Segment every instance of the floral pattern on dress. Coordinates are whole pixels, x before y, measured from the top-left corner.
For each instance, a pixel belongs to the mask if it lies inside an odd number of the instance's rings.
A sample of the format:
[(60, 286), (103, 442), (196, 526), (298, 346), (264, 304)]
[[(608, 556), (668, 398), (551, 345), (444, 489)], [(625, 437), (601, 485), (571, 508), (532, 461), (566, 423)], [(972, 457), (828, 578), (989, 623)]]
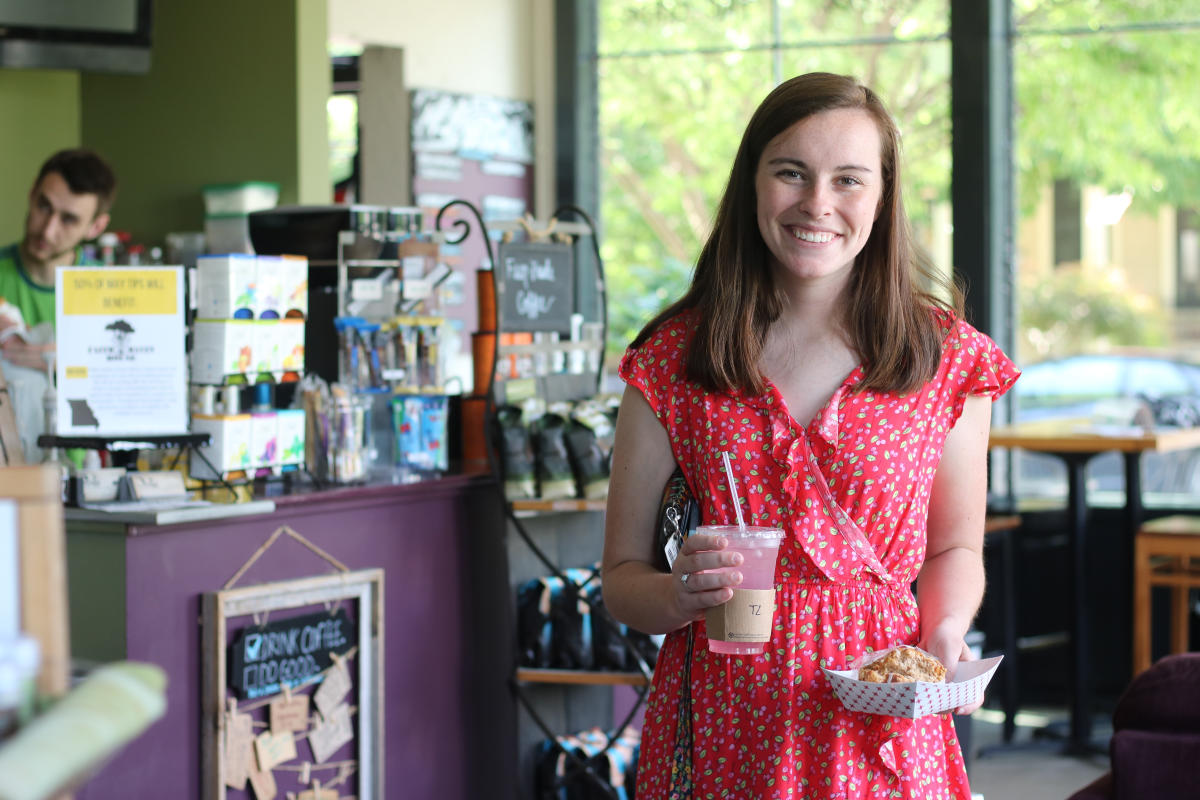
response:
[(684, 691), (690, 699), (693, 798), (819, 798), (827, 800), (858, 798), (970, 798), (968, 780), (950, 715), (938, 715), (912, 720), (850, 712), (838, 702), (820, 668), (842, 669), (864, 652), (918, 641), (919, 613), (911, 589), (924, 559), (930, 489), (946, 437), (969, 395), (1001, 396), (1020, 375), (992, 340), (963, 321), (940, 314), (946, 336), (937, 376), (918, 390), (905, 394), (854, 390), (865, 374), (857, 367), (806, 426), (793, 419), (774, 384), (761, 395), (708, 392), (685, 377), (684, 357), (695, 327), (694, 310), (667, 320), (641, 347), (625, 352), (620, 377), (642, 392), (668, 433), (673, 452), (701, 506), (705, 525), (737, 523), (720, 453), (730, 452), (746, 523), (781, 527), (785, 532), (776, 571), (776, 613), (772, 638), (761, 655), (744, 657), (709, 653), (704, 622), (693, 623), (694, 647), (687, 674), (687, 628), (669, 634), (658, 657), (646, 710), (636, 794), (640, 800), (658, 800), (669, 796), (678, 712)]

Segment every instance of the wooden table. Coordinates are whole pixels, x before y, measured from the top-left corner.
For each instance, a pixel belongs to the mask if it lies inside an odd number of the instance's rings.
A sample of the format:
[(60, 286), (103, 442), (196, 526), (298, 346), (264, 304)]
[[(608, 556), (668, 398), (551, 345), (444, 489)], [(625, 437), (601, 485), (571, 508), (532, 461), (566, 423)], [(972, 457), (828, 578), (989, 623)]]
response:
[(1087, 464), (1094, 457), (1106, 452), (1121, 452), (1125, 465), (1126, 505), (1129, 539), (1127, 563), (1132, 563), (1132, 541), (1143, 514), (1141, 491), (1141, 454), (1150, 451), (1164, 452), (1200, 446), (1200, 428), (1147, 430), (1090, 425), (1084, 421), (1056, 420), (996, 428), (991, 431), (989, 441), (990, 448), (1016, 448), (1056, 456), (1066, 464), (1068, 473), (1067, 519), (1070, 563), (1069, 592), (1071, 599), (1070, 633), (1072, 671), (1069, 702), (1070, 722), (1066, 748), (1068, 753), (1081, 755), (1093, 753), (1097, 748), (1091, 744), (1091, 704), (1092, 694), (1087, 623), (1087, 582), (1086, 557), (1088, 508), (1085, 481)]

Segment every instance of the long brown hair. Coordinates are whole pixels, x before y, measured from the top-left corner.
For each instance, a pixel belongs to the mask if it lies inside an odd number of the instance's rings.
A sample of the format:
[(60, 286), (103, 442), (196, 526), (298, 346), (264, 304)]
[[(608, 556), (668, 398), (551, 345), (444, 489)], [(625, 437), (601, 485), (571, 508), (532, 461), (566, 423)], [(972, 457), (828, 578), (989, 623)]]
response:
[[(744, 132), (712, 230), (700, 254), (688, 292), (641, 329), (631, 346), (640, 346), (667, 319), (686, 309), (697, 309), (696, 333), (686, 358), (688, 377), (711, 391), (739, 390), (760, 395), (766, 386), (759, 364), (769, 325), (780, 316), (785, 300), (775, 281), (756, 217), (755, 174), (763, 151), (774, 138), (802, 119), (831, 109), (862, 109), (870, 114), (879, 128), (884, 185), (879, 213), (867, 242), (857, 257), (847, 289), (844, 323), (851, 344), (864, 364), (865, 376), (858, 389), (900, 392), (913, 390), (936, 374), (945, 332), (930, 307), (961, 315), (961, 293), (937, 271), (914, 240), (902, 200), (900, 184), (899, 131), (879, 97), (852, 77), (812, 72), (792, 78), (776, 87), (759, 105)], [(951, 299), (948, 303), (919, 284), (923, 279), (931, 287), (944, 286)]]

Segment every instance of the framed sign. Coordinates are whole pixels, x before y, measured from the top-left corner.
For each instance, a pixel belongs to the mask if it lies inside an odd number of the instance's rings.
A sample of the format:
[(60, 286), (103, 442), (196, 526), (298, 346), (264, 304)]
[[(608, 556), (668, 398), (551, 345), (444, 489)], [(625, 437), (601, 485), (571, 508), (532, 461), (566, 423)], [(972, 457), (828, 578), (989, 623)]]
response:
[(164, 267), (64, 267), (56, 270), (57, 408), (55, 433), (61, 436), (94, 436), (99, 437), (176, 434), (188, 431), (187, 374), (182, 266)]
[(209, 592), (203, 596), (203, 797), (208, 799), (281, 797), (292, 794), (305, 800), (331, 800), (350, 795), (361, 800), (383, 799), (383, 570), (369, 569)]
[(500, 329), (510, 331), (569, 331), (574, 299), (574, 271), (571, 244), (552, 242), (508, 242), (498, 244), (496, 281), (497, 307)]

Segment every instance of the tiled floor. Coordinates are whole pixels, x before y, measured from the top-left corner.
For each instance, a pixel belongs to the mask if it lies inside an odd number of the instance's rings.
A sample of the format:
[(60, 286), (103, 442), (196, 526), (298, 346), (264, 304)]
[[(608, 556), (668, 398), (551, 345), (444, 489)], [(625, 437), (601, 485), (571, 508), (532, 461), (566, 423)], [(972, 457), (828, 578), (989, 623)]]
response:
[(986, 709), (976, 713), (973, 722), (973, 733), (979, 751), (970, 770), (972, 791), (987, 800), (1063, 800), (1107, 771), (1110, 763), (1106, 754), (1087, 757), (1063, 756), (1059, 742), (1033, 738), (1033, 731), (1050, 719), (1060, 719), (1066, 712), (1022, 712), (1017, 719), (1017, 731), (1012, 745), (1002, 745), (1001, 726), (1002, 714)]

